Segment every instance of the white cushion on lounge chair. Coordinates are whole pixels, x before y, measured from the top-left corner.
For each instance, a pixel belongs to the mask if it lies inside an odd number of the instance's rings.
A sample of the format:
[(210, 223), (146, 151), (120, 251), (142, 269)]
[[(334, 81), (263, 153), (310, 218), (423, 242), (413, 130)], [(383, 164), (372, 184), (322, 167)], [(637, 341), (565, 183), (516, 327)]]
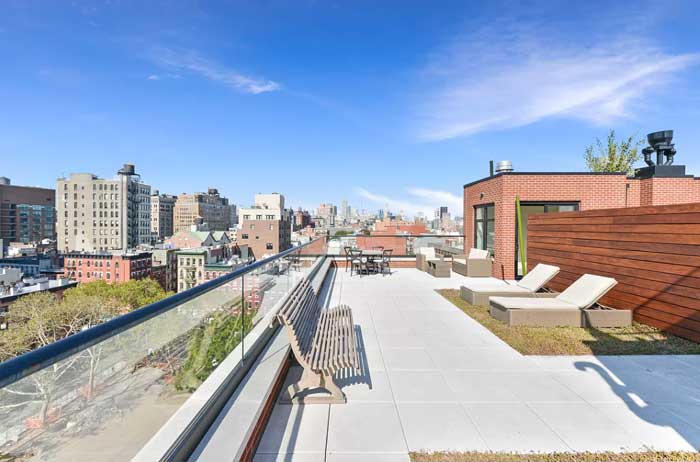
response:
[(518, 280), (517, 285), (526, 289), (532, 292), (537, 292), (555, 276), (559, 273), (560, 268), (555, 266), (538, 263), (530, 272), (519, 281)]
[(420, 247), (416, 252), (426, 257), (426, 259), (433, 259), (436, 257), (435, 252), (435, 248), (433, 247)]
[(558, 267), (544, 264), (537, 264), (524, 278), (519, 281), (510, 280), (506, 281), (492, 277), (486, 278), (467, 278), (463, 286), (473, 291), (485, 292), (488, 291), (501, 291), (529, 293), (533, 293), (538, 291), (558, 273), (560, 269)]
[(591, 306), (617, 284), (616, 279), (588, 274), (584, 274), (564, 291), (554, 298), (491, 297), (490, 301), (507, 309), (585, 309)]
[(471, 248), (468, 255), (468, 259), (487, 259), (489, 256), (489, 251), (487, 250), (481, 249)]
[(589, 274), (585, 274), (576, 281), (560, 294), (556, 298), (556, 299), (570, 303), (577, 306), (581, 309), (585, 309), (590, 307), (617, 284), (616, 279)]
[(490, 302), (497, 304), (506, 309), (521, 309), (525, 310), (530, 309), (564, 309), (579, 310), (578, 306), (574, 304), (554, 298), (541, 298), (519, 297), (490, 297)]

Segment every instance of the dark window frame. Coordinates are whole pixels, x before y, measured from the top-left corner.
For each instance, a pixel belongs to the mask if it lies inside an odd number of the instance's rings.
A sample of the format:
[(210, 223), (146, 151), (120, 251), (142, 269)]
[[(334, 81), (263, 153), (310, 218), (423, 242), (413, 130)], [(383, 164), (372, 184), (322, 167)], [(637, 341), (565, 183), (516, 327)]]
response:
[[(496, 217), (495, 203), (489, 203), (474, 205), (473, 218), (474, 216), (473, 242), (474, 248), (479, 248), (484, 250), (488, 250), (488, 223), (492, 221), (494, 230), (494, 248), (495, 246), (495, 215)], [(483, 242), (481, 248), (477, 244), (478, 228), (480, 225), (482, 228)], [(483, 209), (483, 218), (479, 219), (477, 217), (478, 209)], [(488, 208), (493, 208), (493, 218), (488, 218)], [(496, 249), (490, 249), (492, 256), (494, 255)]]

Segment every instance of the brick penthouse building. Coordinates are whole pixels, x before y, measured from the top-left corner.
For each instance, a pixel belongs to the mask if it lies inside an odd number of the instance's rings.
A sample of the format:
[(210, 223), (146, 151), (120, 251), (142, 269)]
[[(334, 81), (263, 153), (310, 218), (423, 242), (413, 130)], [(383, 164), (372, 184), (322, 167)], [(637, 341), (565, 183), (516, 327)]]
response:
[[(633, 176), (621, 173), (571, 172), (516, 172), (506, 166), (490, 176), (464, 185), (464, 220), (465, 248), (489, 249), (494, 256), (493, 276), (512, 280), (520, 269), (517, 236), (516, 197), (520, 198), (523, 223), (523, 233), (524, 247), (527, 248), (527, 217), (532, 214), (566, 211), (645, 206), (700, 202), (700, 178), (685, 174), (685, 166), (664, 163), (660, 155), (655, 165), (650, 158), (647, 147), (645, 153), (648, 166), (636, 170)], [(649, 143), (655, 142), (650, 134)], [(673, 151), (668, 160), (672, 161)]]

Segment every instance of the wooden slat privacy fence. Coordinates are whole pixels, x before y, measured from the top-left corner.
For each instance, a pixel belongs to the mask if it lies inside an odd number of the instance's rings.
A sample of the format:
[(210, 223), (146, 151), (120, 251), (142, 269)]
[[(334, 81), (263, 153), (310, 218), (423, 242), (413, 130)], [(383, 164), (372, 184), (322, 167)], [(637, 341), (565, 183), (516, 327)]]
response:
[(529, 217), (527, 228), (527, 262), (530, 269), (540, 262), (559, 266), (562, 271), (548, 284), (551, 289), (561, 291), (584, 273), (613, 277), (619, 284), (601, 300), (602, 304), (615, 308), (633, 310), (635, 320), (700, 343), (700, 203), (689, 204), (581, 211), (534, 215)]

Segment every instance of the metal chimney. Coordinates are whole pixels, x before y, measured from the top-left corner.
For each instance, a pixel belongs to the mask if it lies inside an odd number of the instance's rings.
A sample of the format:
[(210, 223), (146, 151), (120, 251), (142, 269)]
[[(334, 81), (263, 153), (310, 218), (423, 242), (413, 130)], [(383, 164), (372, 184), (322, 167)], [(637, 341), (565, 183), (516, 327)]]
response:
[(514, 169), (511, 161), (506, 160), (504, 161), (499, 161), (496, 165), (496, 166), (495, 170), (496, 174), (501, 173), (512, 172)]

